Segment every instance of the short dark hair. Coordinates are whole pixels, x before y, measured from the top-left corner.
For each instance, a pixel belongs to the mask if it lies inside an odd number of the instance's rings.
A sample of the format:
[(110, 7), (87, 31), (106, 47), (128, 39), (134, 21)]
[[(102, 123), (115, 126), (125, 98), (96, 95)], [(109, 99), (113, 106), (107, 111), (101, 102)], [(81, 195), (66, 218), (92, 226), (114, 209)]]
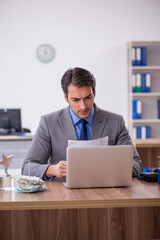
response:
[(66, 71), (62, 77), (61, 82), (61, 86), (63, 90), (63, 91), (66, 95), (68, 98), (68, 87), (71, 83), (72, 84), (75, 86), (80, 87), (84, 86), (88, 86), (92, 87), (93, 94), (95, 95), (95, 91), (96, 81), (94, 76), (87, 70), (82, 68), (76, 67), (77, 68), (70, 69)]

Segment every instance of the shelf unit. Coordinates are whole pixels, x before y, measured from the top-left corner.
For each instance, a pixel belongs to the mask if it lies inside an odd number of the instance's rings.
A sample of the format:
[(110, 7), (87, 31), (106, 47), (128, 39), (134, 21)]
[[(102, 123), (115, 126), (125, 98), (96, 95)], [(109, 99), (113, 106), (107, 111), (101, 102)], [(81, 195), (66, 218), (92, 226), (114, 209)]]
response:
[[(160, 97), (160, 41), (133, 41), (128, 43), (128, 126), (130, 134), (134, 141), (133, 126), (138, 125), (150, 125), (151, 127), (151, 138), (160, 138), (160, 119), (158, 119), (158, 106), (157, 102)], [(147, 93), (141, 92), (137, 93), (133, 93), (132, 90), (132, 74), (134, 73), (150, 73), (151, 75), (151, 92)], [(132, 66), (132, 47), (146, 47), (147, 49), (147, 65), (145, 66)], [(133, 99), (140, 99), (142, 102), (142, 118), (140, 119), (133, 120), (133, 104), (132, 106)]]

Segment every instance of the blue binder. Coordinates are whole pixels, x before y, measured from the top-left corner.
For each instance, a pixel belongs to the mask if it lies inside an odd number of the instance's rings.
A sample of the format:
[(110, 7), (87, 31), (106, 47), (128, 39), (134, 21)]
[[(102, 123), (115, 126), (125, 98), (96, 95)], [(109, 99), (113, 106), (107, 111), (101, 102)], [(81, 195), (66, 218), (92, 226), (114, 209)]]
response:
[(133, 119), (141, 119), (142, 117), (142, 101), (138, 99), (133, 99), (133, 104), (132, 102), (133, 106)]
[(158, 119), (160, 119), (160, 99), (158, 99)]
[(146, 126), (146, 138), (151, 138), (151, 126)]
[(141, 119), (142, 117), (142, 101), (141, 100), (137, 100), (137, 119)]
[(140, 73), (136, 73), (136, 91), (137, 93), (142, 91), (141, 86), (141, 74)]
[(141, 64), (142, 66), (146, 66), (147, 64), (147, 48), (145, 47), (141, 47)]
[(137, 139), (141, 139), (141, 126), (136, 126), (136, 137)]
[(136, 47), (136, 52), (135, 56), (136, 58), (135, 62), (136, 66), (141, 66), (142, 59), (141, 58), (141, 47)]
[(145, 73), (141, 73), (141, 90), (142, 92), (146, 92), (146, 74)]
[(132, 47), (131, 55), (132, 59), (132, 66), (136, 66), (136, 48), (134, 47)]
[(146, 139), (146, 126), (141, 126), (141, 139)]
[(146, 73), (146, 90), (144, 91), (148, 92), (151, 92), (151, 74), (150, 73)]
[(132, 92), (135, 93), (136, 91), (136, 74), (134, 72), (132, 75)]
[(133, 119), (137, 119), (137, 99), (133, 99)]

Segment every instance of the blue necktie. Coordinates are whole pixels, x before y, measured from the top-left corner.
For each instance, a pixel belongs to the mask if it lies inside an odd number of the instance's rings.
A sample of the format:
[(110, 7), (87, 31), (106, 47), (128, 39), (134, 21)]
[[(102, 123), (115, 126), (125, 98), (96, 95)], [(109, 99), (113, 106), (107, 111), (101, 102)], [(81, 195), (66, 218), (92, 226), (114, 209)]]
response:
[(80, 140), (88, 140), (87, 133), (87, 126), (86, 128), (87, 121), (83, 119), (80, 120), (80, 121), (82, 124), (82, 129), (80, 135)]

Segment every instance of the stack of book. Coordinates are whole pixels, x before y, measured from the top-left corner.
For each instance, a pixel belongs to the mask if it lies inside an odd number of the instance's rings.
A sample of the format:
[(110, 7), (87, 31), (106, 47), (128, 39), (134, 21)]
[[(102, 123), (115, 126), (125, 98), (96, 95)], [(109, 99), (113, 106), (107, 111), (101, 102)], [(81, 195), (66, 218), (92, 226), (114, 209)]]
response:
[(134, 93), (147, 92), (151, 92), (151, 74), (149, 73), (133, 73), (132, 76), (132, 92)]
[(147, 64), (147, 48), (145, 47), (132, 47), (132, 66), (146, 66)]

